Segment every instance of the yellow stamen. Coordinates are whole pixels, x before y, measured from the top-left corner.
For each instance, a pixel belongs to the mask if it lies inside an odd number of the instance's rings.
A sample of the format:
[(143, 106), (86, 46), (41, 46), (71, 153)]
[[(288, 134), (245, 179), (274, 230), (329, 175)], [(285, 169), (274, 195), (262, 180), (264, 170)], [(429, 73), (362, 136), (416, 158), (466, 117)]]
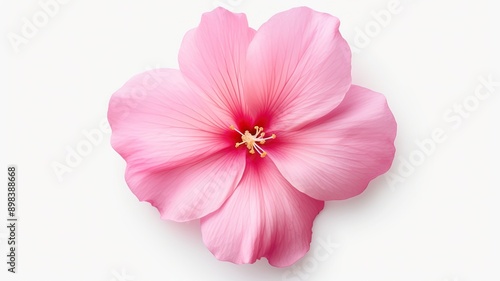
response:
[(235, 144), (236, 148), (242, 145), (246, 145), (247, 149), (248, 149), (250, 154), (255, 154), (255, 151), (257, 151), (263, 159), (267, 154), (257, 143), (265, 144), (267, 140), (273, 139), (277, 138), (275, 134), (272, 134), (271, 137), (264, 138), (265, 134), (262, 127), (256, 126), (254, 128), (256, 132), (252, 135), (247, 129), (243, 134), (231, 124), (230, 129), (238, 132), (241, 136), (242, 141)]

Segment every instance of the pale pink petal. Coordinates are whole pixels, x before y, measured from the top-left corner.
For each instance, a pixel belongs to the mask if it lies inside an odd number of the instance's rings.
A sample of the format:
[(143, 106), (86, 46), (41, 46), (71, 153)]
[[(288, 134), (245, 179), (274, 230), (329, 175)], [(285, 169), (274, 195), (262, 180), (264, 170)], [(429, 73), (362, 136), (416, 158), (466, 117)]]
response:
[(139, 170), (129, 164), (126, 174), (126, 180), (131, 189), (140, 200), (149, 202), (159, 210), (163, 219), (178, 221), (187, 221), (200, 218), (218, 209), (233, 192), (242, 176), (244, 170), (246, 154), (237, 152), (232, 148), (228, 148), (205, 158), (176, 168), (164, 170)]
[(302, 257), (309, 249), (311, 240), (313, 220), (324, 206), (324, 202), (313, 199), (292, 187), (282, 176), (269, 158), (258, 159), (259, 163), (248, 164), (240, 184), (232, 195), (219, 210), (201, 219), (201, 227), (203, 239), (208, 248), (218, 259), (239, 264), (254, 262), (262, 257), (266, 257), (271, 265), (280, 267), (289, 266)]
[(273, 130), (285, 130), (301, 126), (326, 114), (336, 107), (342, 100), (351, 83), (351, 53), (348, 45), (339, 32), (339, 19), (330, 15), (317, 12), (305, 7), (291, 9), (274, 16), (258, 30), (248, 49), (246, 74), (244, 82), (245, 96), (248, 102), (250, 111), (259, 118), (267, 120)]
[[(161, 215), (176, 220), (184, 220), (198, 218), (218, 208), (231, 193), (244, 170), (245, 158), (243, 154), (228, 155), (229, 147), (234, 154), (234, 143), (227, 135), (233, 133), (228, 127), (233, 121), (227, 116), (212, 110), (215, 106), (208, 101), (204, 100), (186, 83), (179, 70), (157, 69), (135, 76), (113, 95), (109, 103), (108, 117), (112, 130), (111, 142), (113, 147), (127, 162), (126, 178), (130, 187), (140, 200), (150, 202), (162, 211), (169, 212)], [(216, 176), (221, 176), (224, 169), (235, 169), (223, 181), (219, 182), (219, 189), (213, 203), (200, 206), (203, 210), (181, 213), (175, 213), (176, 204), (184, 203), (194, 207), (188, 192), (202, 192), (213, 187), (213, 183), (207, 183)], [(184, 201), (167, 206), (171, 202), (160, 195), (174, 194), (172, 198), (179, 198)], [(189, 177), (180, 174), (190, 166), (199, 174)], [(201, 172), (200, 164), (214, 174), (208, 175)], [(181, 187), (187, 189), (180, 192)]]
[(394, 140), (396, 133), (396, 123), (383, 95), (357, 86), (352, 86), (341, 104), (331, 113), (298, 131), (280, 134), (275, 141), (280, 143), (267, 149), (268, 155), (275, 163), (285, 178), (296, 188), (314, 198), (321, 200), (344, 199), (357, 195), (364, 191), (370, 181), (390, 168), (395, 153)]
[(191, 80), (211, 99), (222, 109), (235, 116), (240, 117), (243, 113), (241, 73), (243, 69), (248, 45), (255, 33), (254, 29), (249, 28), (245, 14), (234, 14), (222, 8), (218, 8), (203, 15), (199, 26), (186, 34), (181, 45), (179, 55), (179, 66), (184, 75)]
[(234, 122), (229, 117), (213, 110), (214, 106), (200, 98), (186, 83), (180, 71), (168, 69), (156, 69), (137, 75), (132, 78), (112, 96), (109, 106), (108, 117), (113, 132), (111, 142), (116, 151), (121, 154), (128, 163), (142, 169), (147, 169), (151, 167), (174, 167), (187, 161), (194, 160), (210, 155), (224, 148), (234, 145), (225, 137), (230, 130), (228, 126)]

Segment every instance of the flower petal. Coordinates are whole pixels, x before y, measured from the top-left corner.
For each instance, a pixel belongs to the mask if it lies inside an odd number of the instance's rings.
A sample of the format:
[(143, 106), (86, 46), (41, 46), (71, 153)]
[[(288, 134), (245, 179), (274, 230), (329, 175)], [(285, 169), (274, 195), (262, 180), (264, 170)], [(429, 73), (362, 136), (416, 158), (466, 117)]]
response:
[(246, 74), (244, 82), (245, 96), (250, 108), (257, 111), (256, 116), (263, 115), (271, 118), (272, 130), (284, 130), (295, 127), (299, 127), (326, 114), (336, 107), (341, 102), (351, 83), (351, 67), (350, 63), (351, 55), (349, 46), (339, 32), (339, 19), (330, 15), (317, 12), (305, 7), (291, 9), (274, 16), (258, 30), (248, 49)]
[(232, 193), (240, 180), (244, 171), (245, 153), (235, 153), (234, 148), (229, 148), (193, 163), (166, 170), (139, 170), (129, 164), (126, 174), (126, 180), (131, 189), (140, 200), (149, 202), (159, 210), (162, 218), (177, 221), (187, 221), (200, 218), (218, 209)]
[(253, 29), (249, 28), (245, 14), (234, 14), (222, 8), (218, 8), (203, 15), (199, 26), (185, 34), (179, 53), (179, 66), (184, 75), (195, 83), (201, 89), (222, 109), (234, 115), (238, 116), (243, 113), (242, 102), (242, 83), (241, 74), (245, 60), (247, 48), (255, 33)]
[(294, 187), (312, 197), (321, 200), (344, 199), (360, 194), (372, 179), (385, 172), (390, 168), (395, 153), (394, 140), (396, 133), (396, 123), (383, 95), (358, 86), (352, 86), (341, 104), (328, 115), (310, 124), (301, 130), (278, 136), (280, 143), (267, 149), (269, 155), (283, 175)]
[(291, 265), (303, 256), (309, 249), (312, 234), (311, 230), (314, 218), (323, 208), (324, 202), (313, 199), (292, 187), (280, 174), (276, 167), (269, 158), (259, 159), (258, 165), (254, 164), (248, 165), (240, 183), (232, 195), (219, 210), (201, 219), (201, 228), (204, 242), (212, 253), (219, 259), (239, 264), (254, 262), (262, 257), (267, 257), (271, 265), (281, 267)]
[[(112, 130), (111, 142), (113, 147), (127, 162), (126, 178), (130, 188), (141, 201), (147, 201), (159, 208), (163, 217), (175, 220), (187, 220), (201, 217), (217, 209), (232, 192), (243, 172), (245, 164), (245, 157), (243, 153), (234, 153), (234, 143), (226, 136), (232, 133), (228, 127), (232, 122), (228, 116), (213, 111), (214, 105), (209, 101), (203, 100), (186, 82), (179, 70), (157, 69), (140, 74), (132, 78), (112, 96), (109, 106), (108, 117)], [(216, 184), (217, 192), (211, 202), (200, 203), (196, 196), (197, 192), (202, 194), (214, 189)], [(180, 203), (188, 204), (186, 210), (178, 210)], [(217, 180), (225, 174), (224, 170), (231, 170), (232, 174), (226, 174), (224, 180)]]
[(115, 150), (122, 155), (129, 165), (134, 165), (142, 169), (163, 167), (164, 168), (172, 167), (210, 155), (220, 150), (235, 145), (223, 137), (230, 130), (228, 126), (233, 123), (229, 117), (213, 110), (214, 106), (210, 102), (202, 100), (186, 83), (179, 70), (157, 69), (139, 74), (132, 78), (112, 96), (109, 106), (108, 117), (112, 131), (111, 143)]

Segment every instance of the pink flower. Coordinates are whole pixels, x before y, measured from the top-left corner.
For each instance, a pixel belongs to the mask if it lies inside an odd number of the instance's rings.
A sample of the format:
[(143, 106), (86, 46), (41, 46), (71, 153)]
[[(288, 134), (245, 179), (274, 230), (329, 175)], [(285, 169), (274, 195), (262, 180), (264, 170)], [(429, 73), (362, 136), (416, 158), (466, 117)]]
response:
[(249, 28), (244, 14), (235, 14), (220, 8), (203, 15), (200, 25), (186, 34), (179, 52), (180, 70), (168, 69), (153, 70), (135, 76), (113, 95), (110, 102), (108, 116), (112, 129), (112, 146), (127, 161), (126, 182), (139, 200), (149, 202), (159, 210), (162, 218), (179, 222), (200, 219), (203, 241), (218, 259), (240, 264), (253, 262), (265, 256), (271, 265), (281, 267), (293, 264), (309, 250), (313, 220), (322, 209), (326, 200), (345, 199), (360, 194), (371, 180), (389, 169), (393, 159), (396, 124), (383, 95), (351, 84), (350, 48), (338, 31), (339, 19), (301, 6), (275, 15), (257, 31)]

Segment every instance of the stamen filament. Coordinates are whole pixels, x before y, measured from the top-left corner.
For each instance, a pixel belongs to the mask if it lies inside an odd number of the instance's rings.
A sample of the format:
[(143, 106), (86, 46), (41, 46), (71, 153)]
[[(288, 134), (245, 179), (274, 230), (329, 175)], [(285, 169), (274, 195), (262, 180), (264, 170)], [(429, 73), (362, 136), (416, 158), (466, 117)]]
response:
[(241, 136), (242, 141), (235, 144), (236, 148), (242, 145), (246, 144), (246, 146), (249, 151), (249, 153), (254, 154), (256, 150), (262, 158), (268, 154), (256, 143), (265, 144), (267, 140), (273, 139), (277, 138), (275, 134), (273, 134), (269, 137), (264, 138), (265, 134), (263, 127), (254, 126), (255, 134), (251, 135), (247, 129), (244, 134), (241, 132), (232, 125), (231, 124), (230, 129), (238, 132)]

